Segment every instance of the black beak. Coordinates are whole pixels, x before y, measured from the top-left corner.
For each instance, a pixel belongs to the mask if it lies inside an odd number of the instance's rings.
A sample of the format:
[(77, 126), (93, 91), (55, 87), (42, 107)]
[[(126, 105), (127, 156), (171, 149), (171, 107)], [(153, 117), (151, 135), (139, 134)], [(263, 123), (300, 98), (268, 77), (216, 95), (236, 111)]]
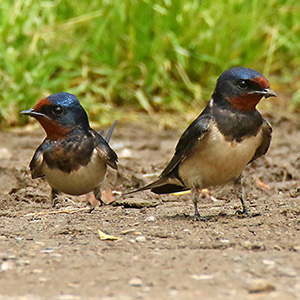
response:
[(20, 114), (28, 115), (34, 117), (40, 116), (44, 116), (44, 114), (38, 112), (33, 109), (28, 109), (30, 110), (21, 111)]
[(20, 112), (20, 114), (28, 115), (32, 115), (33, 112), (34, 114), (34, 110), (32, 109), (28, 109), (30, 110), (25, 110)]
[(257, 94), (261, 95), (266, 98), (273, 97), (277, 97), (276, 93), (271, 89), (270, 88), (266, 88), (262, 90), (252, 91), (248, 93), (251, 94)]
[(272, 89), (268, 88), (267, 88), (263, 90), (264, 97), (266, 98), (273, 97), (277, 97), (277, 95)]

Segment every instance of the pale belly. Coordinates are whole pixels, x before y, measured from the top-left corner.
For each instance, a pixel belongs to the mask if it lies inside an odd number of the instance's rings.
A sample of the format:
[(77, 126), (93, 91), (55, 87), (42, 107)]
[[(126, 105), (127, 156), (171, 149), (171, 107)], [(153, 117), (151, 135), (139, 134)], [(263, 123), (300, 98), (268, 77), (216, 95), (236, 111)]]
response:
[(255, 137), (251, 137), (244, 139), (241, 143), (233, 142), (233, 143), (225, 141), (224, 137), (215, 129), (205, 140), (200, 141), (198, 146), (196, 146), (194, 151), (189, 155), (187, 159), (180, 164), (179, 169), (179, 174), (186, 186), (189, 188), (195, 187), (204, 188), (212, 186), (223, 185), (237, 178), (241, 173), (253, 156), (256, 150), (261, 143), (262, 135), (260, 131)]
[(88, 193), (92, 191), (101, 184), (104, 179), (107, 169), (106, 165), (96, 153), (87, 166), (81, 167), (77, 170), (69, 173), (63, 172), (58, 169), (52, 169), (48, 167), (44, 163), (42, 171), (45, 175), (47, 181), (52, 188), (58, 191), (71, 195), (80, 195)]

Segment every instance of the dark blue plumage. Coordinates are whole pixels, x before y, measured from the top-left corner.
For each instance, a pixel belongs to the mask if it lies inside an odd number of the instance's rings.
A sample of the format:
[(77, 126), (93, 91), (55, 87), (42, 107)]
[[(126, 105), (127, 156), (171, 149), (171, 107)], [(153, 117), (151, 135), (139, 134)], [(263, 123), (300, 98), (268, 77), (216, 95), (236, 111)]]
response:
[(219, 78), (211, 99), (205, 109), (191, 124), (182, 135), (176, 147), (174, 155), (160, 176), (158, 180), (127, 194), (149, 189), (156, 194), (166, 194), (191, 189), (195, 208), (195, 218), (201, 219), (197, 206), (199, 195), (199, 190), (207, 187), (223, 185), (229, 182), (235, 182), (243, 208), (243, 213), (250, 215), (243, 200), (241, 182), (241, 173), (246, 165), (267, 152), (271, 139), (272, 130), (270, 124), (264, 120), (255, 107), (262, 97), (276, 97), (275, 93), (270, 89), (268, 80), (257, 71), (248, 68), (239, 67), (226, 70)]
[(36, 118), (43, 127), (47, 135), (45, 139), (35, 152), (30, 164), (30, 169), (32, 174), (32, 178), (44, 177), (48, 182), (52, 189), (52, 200), (54, 205), (58, 193), (61, 192), (72, 195), (81, 195), (93, 191), (97, 199), (102, 203), (100, 190), (100, 186), (105, 177), (107, 165), (117, 170), (117, 154), (107, 145), (113, 129), (113, 127), (108, 136), (108, 140), (106, 140), (99, 134), (90, 127), (87, 115), (76, 96), (68, 93), (59, 93), (51, 95), (46, 98), (39, 101), (33, 108), (22, 113)]

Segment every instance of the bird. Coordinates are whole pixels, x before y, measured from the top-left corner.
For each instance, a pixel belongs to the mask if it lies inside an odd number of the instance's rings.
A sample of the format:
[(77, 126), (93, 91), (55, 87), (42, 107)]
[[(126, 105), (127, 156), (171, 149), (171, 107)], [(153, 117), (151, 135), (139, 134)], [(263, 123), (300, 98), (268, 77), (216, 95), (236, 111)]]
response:
[(53, 208), (56, 205), (58, 194), (62, 193), (70, 195), (82, 195), (93, 191), (95, 197), (103, 206), (104, 204), (101, 198), (101, 184), (106, 176), (107, 166), (117, 170), (118, 156), (108, 144), (117, 121), (115, 121), (104, 138), (98, 133), (90, 127), (88, 117), (86, 112), (75, 95), (64, 92), (54, 94), (42, 99), (36, 103), (32, 109), (22, 111), (21, 114), (27, 115), (35, 118), (41, 125), (46, 133), (46, 137), (36, 150), (29, 165), (32, 179), (39, 178), (45, 178), (51, 188), (51, 199)]
[(272, 138), (272, 128), (269, 122), (264, 119), (256, 108), (256, 106), (262, 98), (277, 97), (276, 93), (271, 89), (269, 82), (262, 74), (255, 70), (243, 67), (234, 67), (223, 72), (218, 79), (210, 100), (202, 112), (188, 127), (181, 136), (178, 142), (173, 156), (156, 181), (135, 190), (125, 193), (125, 195), (147, 190), (157, 194), (167, 194), (191, 190), (195, 213), (194, 217), (198, 220), (206, 220), (207, 218), (201, 216), (197, 206), (201, 189), (217, 186), (223, 186), (229, 183), (234, 183), (235, 192), (239, 197), (242, 207), (241, 213), (249, 217), (254, 216), (248, 209), (244, 200), (244, 191), (242, 181), (242, 171), (249, 164), (267, 152)]

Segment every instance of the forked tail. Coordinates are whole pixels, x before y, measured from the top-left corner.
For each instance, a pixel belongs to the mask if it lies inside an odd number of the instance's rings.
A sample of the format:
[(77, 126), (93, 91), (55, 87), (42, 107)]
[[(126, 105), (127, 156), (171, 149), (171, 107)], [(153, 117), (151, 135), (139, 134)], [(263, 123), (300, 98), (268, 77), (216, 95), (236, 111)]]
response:
[(188, 190), (188, 188), (183, 185), (183, 183), (176, 178), (162, 177), (157, 180), (145, 186), (123, 194), (124, 195), (129, 195), (138, 192), (147, 190), (151, 190), (153, 192), (157, 194), (166, 194), (178, 192), (186, 190)]
[(116, 122), (115, 120), (109, 129), (105, 137), (105, 139), (107, 142), (108, 144), (110, 140), (113, 133), (115, 127), (118, 121), (116, 119)]

